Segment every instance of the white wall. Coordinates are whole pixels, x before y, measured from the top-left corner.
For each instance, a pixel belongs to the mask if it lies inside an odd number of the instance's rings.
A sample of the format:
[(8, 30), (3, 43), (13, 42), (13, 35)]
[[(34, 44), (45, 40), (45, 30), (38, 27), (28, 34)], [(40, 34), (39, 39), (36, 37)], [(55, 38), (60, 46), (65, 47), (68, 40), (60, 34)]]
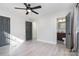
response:
[(23, 40), (25, 40), (25, 19), (22, 18), (17, 16), (18, 15), (15, 15), (11, 17), (11, 34)]
[[(44, 41), (45, 42), (53, 43), (56, 44), (56, 40), (55, 40), (56, 39), (56, 20), (53, 20), (52, 24), (51, 22), (52, 20), (51, 20), (51, 17), (45, 17), (45, 18), (42, 18), (37, 21), (37, 40), (39, 40), (39, 41)], [(53, 25), (54, 25), (54, 26)], [(53, 26), (53, 27), (52, 27)]]
[(37, 26), (36, 21), (33, 21), (32, 24), (32, 30), (33, 40), (37, 40)]
[(0, 16), (12, 17), (11, 16), (8, 12), (7, 12), (0, 9)]
[(53, 12), (50, 16), (49, 14), (40, 18), (37, 22), (37, 40), (40, 41), (48, 43), (55, 44), (57, 43), (57, 18), (61, 17), (65, 17), (70, 10), (64, 11), (66, 10), (62, 11), (58, 13), (54, 14), (56, 13), (53, 14)]

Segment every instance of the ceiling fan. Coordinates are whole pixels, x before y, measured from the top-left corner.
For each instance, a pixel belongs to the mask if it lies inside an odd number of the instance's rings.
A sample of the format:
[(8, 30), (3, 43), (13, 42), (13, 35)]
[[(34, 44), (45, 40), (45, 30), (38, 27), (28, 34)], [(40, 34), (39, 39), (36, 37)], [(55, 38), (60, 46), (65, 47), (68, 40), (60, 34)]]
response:
[(31, 12), (35, 13), (36, 14), (40, 14), (38, 12), (34, 11), (34, 9), (38, 9), (41, 8), (41, 5), (33, 7), (31, 7), (31, 4), (27, 3), (29, 4), (25, 3), (24, 2), (25, 8), (21, 8), (15, 7), (15, 9), (27, 10), (26, 11), (26, 15), (27, 15)]

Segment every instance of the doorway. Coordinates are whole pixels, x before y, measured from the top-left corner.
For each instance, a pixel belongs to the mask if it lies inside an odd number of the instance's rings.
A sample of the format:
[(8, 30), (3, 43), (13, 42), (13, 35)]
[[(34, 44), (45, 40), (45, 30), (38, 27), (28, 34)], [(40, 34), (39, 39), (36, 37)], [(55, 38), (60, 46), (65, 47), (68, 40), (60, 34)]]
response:
[(26, 40), (29, 41), (27, 40), (32, 40), (32, 22), (26, 21), (26, 26), (25, 24), (26, 28)]
[(9, 37), (10, 31), (10, 18), (8, 17), (0, 16), (0, 47), (3, 46), (8, 45), (10, 42), (10, 35)]
[(57, 29), (58, 29), (57, 36), (57, 41), (59, 44), (63, 44), (67, 47), (66, 48), (70, 49), (71, 52), (74, 46), (74, 42), (73, 44), (74, 40), (73, 42), (74, 36), (74, 31), (73, 33), (74, 25), (73, 27), (74, 23), (73, 24), (74, 21), (73, 14), (74, 16), (73, 12), (69, 12), (71, 13), (68, 13), (66, 17), (62, 18), (64, 17), (60, 18), (58, 18), (57, 21), (57, 26), (58, 24)]
[(66, 44), (65, 42), (66, 38), (65, 40), (66, 36), (66, 21), (65, 17), (59, 17), (61, 18), (57, 18), (57, 43), (60, 44)]

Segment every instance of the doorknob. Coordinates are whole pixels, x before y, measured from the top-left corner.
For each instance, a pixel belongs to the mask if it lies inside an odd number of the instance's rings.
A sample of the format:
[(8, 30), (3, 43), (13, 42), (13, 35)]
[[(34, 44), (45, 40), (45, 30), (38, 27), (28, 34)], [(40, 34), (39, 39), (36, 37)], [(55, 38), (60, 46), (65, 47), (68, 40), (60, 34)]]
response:
[(71, 33), (68, 33), (69, 36)]

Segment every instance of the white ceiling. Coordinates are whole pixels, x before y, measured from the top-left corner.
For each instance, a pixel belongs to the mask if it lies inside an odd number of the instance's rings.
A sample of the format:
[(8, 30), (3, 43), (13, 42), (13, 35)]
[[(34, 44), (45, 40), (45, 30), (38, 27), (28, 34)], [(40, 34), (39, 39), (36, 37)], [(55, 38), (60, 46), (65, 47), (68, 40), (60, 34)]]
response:
[[(31, 3), (32, 7), (33, 6), (41, 5), (43, 7), (40, 9), (36, 10), (39, 14), (40, 15), (33, 14), (35, 13), (30, 13), (29, 16), (35, 16), (33, 17), (40, 16), (49, 14), (53, 13), (52, 14), (60, 12), (66, 10), (70, 9), (72, 5), (72, 3)], [(12, 12), (18, 14), (22, 15), (26, 15), (25, 14), (26, 11), (22, 10), (17, 10), (13, 8), (16, 7), (23, 7), (21, 8), (25, 7), (24, 8), (26, 7), (21, 3), (0, 3), (0, 10), (6, 11), (7, 12), (8, 11), (12, 13)], [(15, 12), (13, 12), (13, 11), (14, 11)]]

